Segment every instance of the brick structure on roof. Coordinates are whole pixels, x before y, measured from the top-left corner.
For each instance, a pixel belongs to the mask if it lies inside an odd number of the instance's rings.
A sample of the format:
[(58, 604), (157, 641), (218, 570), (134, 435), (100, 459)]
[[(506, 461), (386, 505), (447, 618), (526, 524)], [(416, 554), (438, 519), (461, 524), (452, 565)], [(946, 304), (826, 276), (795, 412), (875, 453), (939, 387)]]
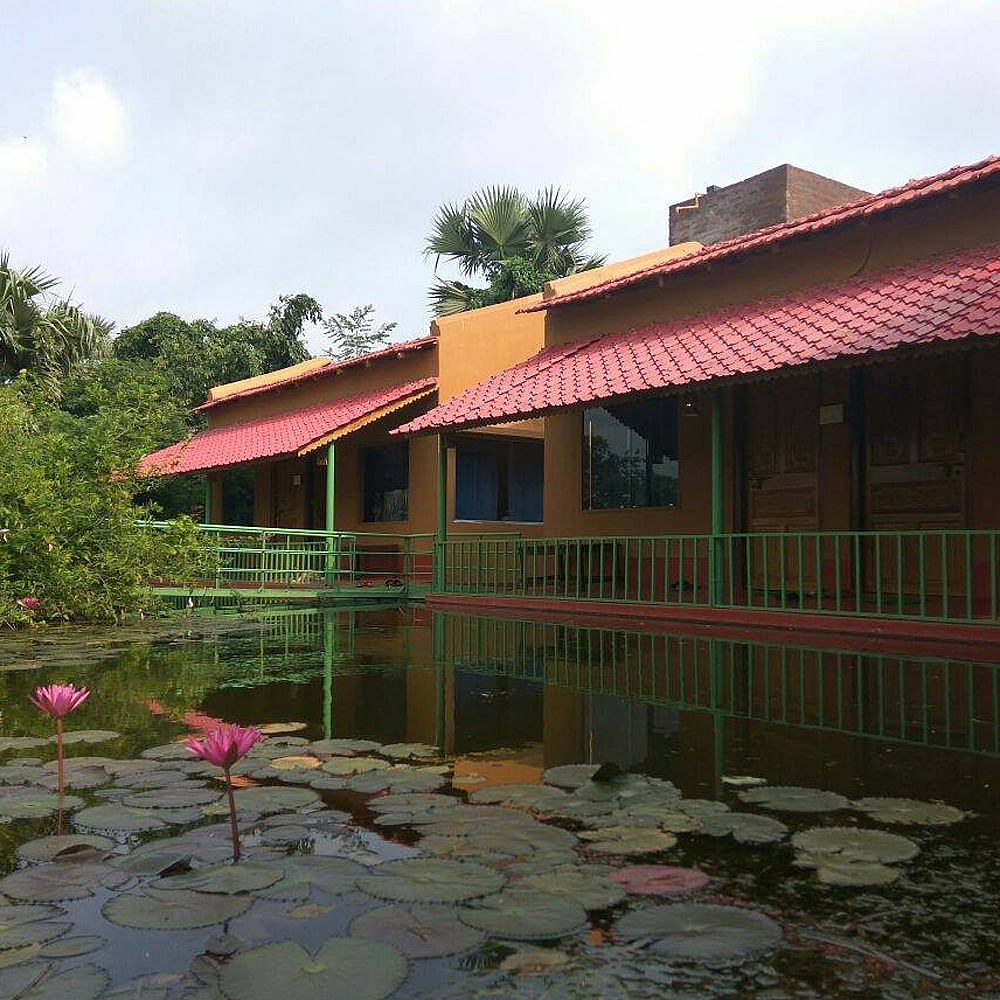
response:
[(669, 206), (669, 241), (671, 245), (691, 241), (712, 244), (858, 200), (869, 192), (789, 164), (783, 164), (753, 176), (722, 187), (710, 186), (705, 193)]

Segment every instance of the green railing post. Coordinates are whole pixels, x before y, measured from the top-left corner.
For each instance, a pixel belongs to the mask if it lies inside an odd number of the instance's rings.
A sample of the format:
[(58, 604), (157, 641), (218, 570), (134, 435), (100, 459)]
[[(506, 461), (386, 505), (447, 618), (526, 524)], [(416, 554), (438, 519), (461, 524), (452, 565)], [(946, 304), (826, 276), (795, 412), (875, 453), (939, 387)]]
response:
[(212, 523), (212, 513), (211, 509), (212, 505), (212, 480), (210, 475), (206, 474), (205, 479), (204, 504), (203, 507), (203, 523), (208, 524)]
[(335, 546), (336, 516), (335, 451), (335, 442), (330, 442), (327, 448), (327, 462), (325, 504), (326, 553), (325, 566), (325, 577), (327, 586), (331, 586), (334, 580), (336, 567), (335, 562), (336, 557)]
[(722, 603), (724, 566), (722, 546), (724, 542), (722, 536), (724, 529), (724, 437), (722, 395), (722, 389), (717, 389), (712, 392), (711, 409), (711, 531), (709, 579), (709, 601), (711, 606), (716, 606)]
[(439, 592), (444, 591), (446, 584), (447, 513), (447, 441), (443, 434), (437, 436), (437, 512), (436, 533), (433, 562), (434, 589)]

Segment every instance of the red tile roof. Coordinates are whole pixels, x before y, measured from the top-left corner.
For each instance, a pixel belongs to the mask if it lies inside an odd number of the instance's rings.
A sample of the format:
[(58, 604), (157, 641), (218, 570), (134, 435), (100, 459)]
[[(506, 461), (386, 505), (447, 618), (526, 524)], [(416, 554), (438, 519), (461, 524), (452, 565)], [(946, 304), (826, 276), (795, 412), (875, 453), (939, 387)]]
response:
[(769, 247), (775, 244), (830, 229), (862, 218), (874, 216), (935, 196), (949, 193), (1000, 174), (1000, 156), (992, 156), (967, 166), (957, 166), (939, 174), (910, 181), (903, 185), (864, 197), (856, 201), (714, 244), (684, 257), (664, 262), (605, 282), (526, 306), (521, 312), (533, 312), (598, 298), (667, 274), (690, 270), (717, 260)]
[(375, 360), (418, 351), (436, 344), (436, 336), (426, 336), (392, 344), (383, 349), (339, 362), (329, 359), (325, 365), (308, 371), (295, 374), (214, 399), (210, 399), (194, 408), (194, 412), (201, 412), (220, 407), (233, 401), (283, 389), (337, 373), (356, 366), (365, 365)]
[(190, 473), (297, 454), (319, 439), (388, 408), (394, 408), (427, 394), (436, 387), (436, 379), (427, 378), (398, 386), (375, 390), (334, 401), (320, 403), (298, 410), (199, 432), (189, 439), (169, 446), (145, 456), (139, 464), (140, 471), (148, 475), (164, 475)]
[(897, 349), (1000, 334), (1000, 244), (888, 270), (831, 287), (812, 289), (782, 299), (756, 303), (545, 349), (533, 357), (461, 393), (392, 432), (409, 433), (505, 422), (634, 393), (680, 387), (712, 380), (754, 375)]

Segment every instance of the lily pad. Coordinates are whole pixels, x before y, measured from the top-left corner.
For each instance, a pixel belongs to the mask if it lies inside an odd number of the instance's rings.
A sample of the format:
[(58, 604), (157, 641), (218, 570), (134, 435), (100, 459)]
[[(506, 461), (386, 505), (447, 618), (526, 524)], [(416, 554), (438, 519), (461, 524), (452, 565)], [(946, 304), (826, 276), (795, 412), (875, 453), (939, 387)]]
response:
[(127, 807), (146, 809), (176, 809), (203, 806), (218, 801), (221, 797), (221, 793), (215, 790), (199, 787), (187, 787), (187, 783), (161, 788), (137, 792), (122, 799), (122, 804)]
[(462, 801), (456, 797), (438, 793), (393, 793), (379, 798), (370, 800), (366, 806), (371, 810), (378, 813), (427, 813), (444, 809), (450, 809), (459, 805)]
[(302, 755), (290, 755), (272, 759), (269, 766), (273, 770), (280, 772), (308, 771), (320, 767), (322, 762), (317, 757)]
[(737, 842), (756, 845), (778, 843), (788, 835), (788, 826), (773, 818), (749, 813), (720, 813), (702, 818), (699, 832), (714, 837), (732, 836)]
[(675, 903), (631, 912), (622, 917), (614, 927), (616, 937), (626, 941), (651, 937), (647, 951), (670, 960), (719, 965), (735, 964), (773, 949), (781, 942), (782, 932), (779, 924), (763, 914), (746, 908), (713, 904)]
[(234, 792), (235, 804), (238, 812), (250, 812), (262, 815), (278, 813), (319, 805), (321, 801), (316, 792), (308, 788), (296, 787), (277, 786), (273, 787), (255, 787), (239, 789)]
[(447, 783), (445, 777), (430, 772), (403, 767), (375, 771), (357, 775), (347, 780), (347, 787), (362, 794), (373, 794), (387, 790), (392, 793), (406, 793), (429, 792), (439, 789)]
[(303, 722), (273, 722), (260, 725), (256, 727), (259, 731), (266, 736), (270, 735), (289, 734), (302, 731), (307, 728), (307, 724)]
[(122, 738), (121, 733), (109, 730), (72, 730), (64, 732), (63, 738), (64, 745), (69, 745), (77, 743), (100, 743)]
[(482, 932), (463, 923), (453, 911), (445, 907), (432, 905), (385, 905), (365, 912), (354, 918), (348, 928), (348, 933), (353, 937), (359, 937), (392, 945), (408, 958), (435, 958), (453, 955), (468, 951), (480, 945), (485, 937)]
[(74, 825), (83, 829), (105, 830), (123, 833), (138, 833), (166, 828), (170, 823), (147, 809), (132, 808), (118, 803), (108, 803), (84, 808), (74, 816)]
[(515, 888), (459, 910), (459, 917), (465, 923), (497, 938), (517, 940), (534, 940), (561, 937), (578, 931), (586, 926), (586, 912), (580, 904), (567, 896), (531, 891), (519, 891)]
[(673, 895), (703, 889), (709, 882), (709, 877), (699, 869), (681, 867), (654, 865), (641, 865), (623, 868), (611, 873), (610, 879), (622, 886), (629, 893), (640, 895)]
[(327, 773), (337, 777), (349, 777), (376, 770), (386, 769), (392, 766), (389, 762), (380, 758), (359, 756), (351, 757), (334, 757), (322, 763), (322, 769)]
[(487, 804), (510, 804), (545, 812), (559, 807), (563, 800), (568, 797), (568, 793), (561, 789), (543, 785), (516, 785), (512, 784), (479, 789), (469, 796), (469, 802)]
[(379, 864), (374, 873), (358, 878), (358, 887), (370, 895), (383, 899), (408, 902), (453, 903), (488, 895), (501, 889), (506, 879), (502, 874), (480, 864), (433, 858), (406, 858)]
[(103, 947), (107, 943), (106, 939), (98, 935), (74, 935), (60, 938), (46, 943), (41, 952), (41, 958), (60, 959), (76, 957), (91, 953)]
[(513, 884), (512, 890), (538, 892), (544, 894), (561, 896), (571, 899), (587, 910), (603, 910), (616, 905), (626, 898), (626, 889), (606, 875), (583, 868), (568, 868), (523, 877)]
[(581, 839), (589, 841), (585, 846), (587, 850), (602, 854), (626, 856), (656, 853), (673, 848), (678, 841), (672, 833), (643, 827), (613, 826), (591, 831), (585, 831), (580, 834)]
[(408, 962), (399, 951), (387, 944), (355, 938), (330, 938), (312, 955), (300, 945), (288, 940), (264, 945), (236, 955), (221, 971), (220, 982), (227, 996), (239, 1000), (270, 1000), (282, 996), (303, 1000), (381, 1000), (396, 991), (408, 974)]
[(352, 756), (358, 754), (370, 754), (381, 750), (381, 744), (370, 740), (342, 739), (327, 739), (314, 742), (308, 745), (309, 751), (315, 754), (325, 756)]
[(42, 819), (55, 815), (61, 808), (65, 812), (73, 811), (84, 805), (83, 800), (73, 795), (64, 795), (61, 803), (59, 794), (29, 789), (11, 788), (0, 791), (0, 821)]
[(363, 865), (347, 858), (306, 855), (289, 857), (281, 863), (282, 878), (269, 886), (256, 890), (254, 894), (260, 898), (290, 901), (305, 901), (314, 888), (332, 895), (337, 895), (354, 890), (360, 876), (368, 874), (368, 869)]
[(189, 866), (192, 855), (191, 849), (175, 842), (175, 837), (152, 841), (137, 848), (125, 855), (118, 855), (107, 862), (116, 869), (138, 875), (157, 876)]
[(183, 742), (176, 742), (148, 748), (140, 753), (141, 758), (158, 761), (169, 760), (192, 760), (192, 754)]
[(841, 861), (834, 858), (827, 858), (819, 864), (816, 870), (818, 881), (824, 884), (847, 887), (865, 887), (890, 884), (900, 876), (900, 870), (881, 863), (853, 861)]
[(134, 790), (149, 790), (179, 786), (190, 787), (192, 783), (190, 777), (190, 772), (186, 770), (165, 769), (167, 770), (141, 771), (125, 775), (117, 779), (118, 787)]
[(99, 851), (112, 851), (115, 845), (113, 841), (107, 838), (91, 835), (70, 834), (46, 836), (22, 843), (17, 850), (18, 856), (24, 860), (32, 862), (47, 862), (67, 854), (71, 854), (83, 849), (93, 849)]
[(249, 896), (224, 895), (183, 890), (167, 890), (148, 887), (144, 895), (122, 894), (109, 899), (102, 908), (103, 916), (111, 922), (123, 926), (148, 930), (179, 930), (210, 926), (228, 921), (242, 914), (250, 907), (252, 900)]
[(161, 878), (152, 883), (154, 888), (168, 890), (193, 890), (197, 892), (228, 895), (254, 891), (273, 885), (284, 875), (280, 866), (251, 861), (238, 864), (220, 863), (205, 866), (186, 872)]
[[(51, 921), (31, 916), (20, 918), (15, 914), (0, 918), (0, 951), (31, 945), (41, 944), (56, 938), (68, 932), (72, 927), (71, 923)], [(4, 906), (3, 910), (16, 910), (21, 908)], [(22, 909), (43, 909), (26, 907)]]
[(806, 813), (815, 813), (842, 810), (848, 807), (849, 801), (840, 794), (823, 790), (796, 786), (769, 786), (750, 789), (739, 794), (739, 799), (744, 803), (757, 805), (770, 810)]
[(51, 971), (40, 979), (28, 990), (15, 994), (19, 1000), (94, 1000), (103, 993), (109, 981), (107, 973), (95, 964), (84, 964), (59, 972)]
[(857, 862), (889, 864), (908, 861), (918, 854), (919, 848), (913, 841), (901, 836), (883, 831), (859, 829), (850, 827), (816, 827), (797, 833), (792, 838), (792, 844), (797, 852), (796, 864), (800, 867), (818, 867), (832, 860), (843, 862)]
[(397, 760), (422, 759), (432, 759), (440, 756), (438, 748), (424, 743), (412, 742), (410, 743), (395, 743), (383, 745), (379, 752), (390, 759)]
[(59, 902), (87, 898), (98, 888), (116, 888), (127, 882), (129, 877), (101, 864), (80, 862), (76, 863), (54, 863), (20, 870), (0, 880), (0, 893), (17, 901), (36, 903)]
[(866, 813), (873, 819), (881, 823), (904, 825), (926, 825), (930, 826), (949, 825), (960, 822), (967, 817), (961, 809), (942, 803), (925, 802), (907, 798), (877, 797), (866, 797), (852, 803), (853, 808)]
[(600, 765), (582, 764), (555, 766), (544, 771), (541, 776), (544, 783), (562, 788), (576, 789), (589, 782), (600, 769)]

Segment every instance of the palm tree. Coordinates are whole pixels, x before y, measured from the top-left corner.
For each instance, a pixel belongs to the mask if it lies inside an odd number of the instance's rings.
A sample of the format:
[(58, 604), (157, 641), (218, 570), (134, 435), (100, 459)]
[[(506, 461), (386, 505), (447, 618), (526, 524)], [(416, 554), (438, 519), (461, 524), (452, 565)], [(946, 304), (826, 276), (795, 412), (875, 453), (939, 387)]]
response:
[(8, 253), (0, 255), (0, 382), (24, 370), (34, 373), (52, 396), (58, 396), (60, 377), (82, 361), (102, 355), (106, 350), (113, 324), (99, 317), (87, 314), (68, 300), (57, 300), (50, 293), (59, 281), (38, 267), (18, 271), (10, 266)]
[(572, 199), (558, 188), (548, 187), (529, 199), (514, 187), (487, 187), (460, 204), (445, 204), (438, 210), (424, 255), (436, 257), (435, 269), (442, 258), (457, 264), (464, 277), (484, 277), (489, 287), (476, 287), (459, 280), (437, 278), (429, 293), (435, 315), (447, 315), (540, 291), (545, 281), (602, 265), (605, 257), (586, 254), (584, 246), (592, 235), (584, 201)]

